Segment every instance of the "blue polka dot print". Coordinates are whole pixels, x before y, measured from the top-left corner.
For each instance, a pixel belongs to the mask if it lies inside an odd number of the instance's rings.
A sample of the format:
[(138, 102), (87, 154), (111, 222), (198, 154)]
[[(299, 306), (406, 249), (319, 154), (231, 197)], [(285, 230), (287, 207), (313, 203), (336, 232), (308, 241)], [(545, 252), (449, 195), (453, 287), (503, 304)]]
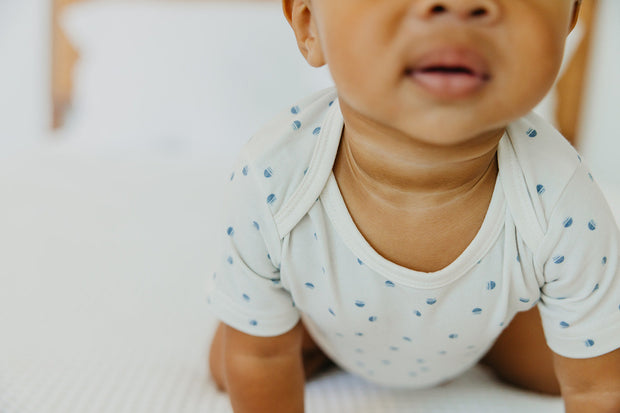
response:
[(292, 123), (292, 127), (294, 130), (298, 130), (300, 129), (302, 125), (301, 121), (297, 120), (296, 120)]
[(537, 131), (535, 129), (531, 128), (526, 131), (527, 136), (530, 136), (528, 137), (533, 138), (537, 136)]
[(545, 187), (543, 185), (539, 184), (540, 185), (537, 185), (536, 189), (538, 194), (541, 195), (545, 192)]
[(573, 223), (573, 218), (571, 217), (569, 217), (564, 220), (563, 225), (565, 228), (569, 228)]
[(301, 111), (300, 110), (299, 106), (293, 106), (290, 111), (293, 114), (297, 114)]
[(271, 167), (269, 167), (264, 170), (264, 176), (265, 178), (269, 178), (273, 176), (273, 171)]

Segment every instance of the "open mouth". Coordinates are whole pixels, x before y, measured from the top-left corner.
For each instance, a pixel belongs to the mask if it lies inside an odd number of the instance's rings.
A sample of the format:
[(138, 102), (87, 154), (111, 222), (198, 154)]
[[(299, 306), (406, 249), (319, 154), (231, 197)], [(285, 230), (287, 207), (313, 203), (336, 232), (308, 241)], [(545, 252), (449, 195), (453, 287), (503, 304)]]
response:
[(430, 66), (418, 68), (416, 69), (412, 68), (408, 68), (404, 71), (406, 76), (410, 76), (419, 73), (442, 75), (463, 75), (479, 77), (483, 80), (487, 80), (491, 77), (486, 73), (480, 73), (473, 69), (469, 67), (463, 66), (444, 66), (439, 65), (435, 66)]
[(466, 97), (482, 89), (491, 79), (487, 63), (481, 55), (471, 50), (447, 48), (448, 49), (436, 49), (418, 58), (405, 68), (404, 75), (427, 92), (437, 97), (449, 99)]

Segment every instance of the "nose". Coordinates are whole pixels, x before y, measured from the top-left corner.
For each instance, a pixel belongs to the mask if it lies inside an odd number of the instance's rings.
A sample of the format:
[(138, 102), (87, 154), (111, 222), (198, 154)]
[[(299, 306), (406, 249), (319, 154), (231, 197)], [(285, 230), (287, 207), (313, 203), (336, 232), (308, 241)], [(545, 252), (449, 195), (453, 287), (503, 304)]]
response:
[(426, 20), (430, 20), (442, 17), (455, 17), (462, 21), (475, 22), (481, 24), (491, 24), (495, 22), (500, 18), (501, 10), (496, 0), (419, 0), (415, 6), (416, 13), (419, 18)]

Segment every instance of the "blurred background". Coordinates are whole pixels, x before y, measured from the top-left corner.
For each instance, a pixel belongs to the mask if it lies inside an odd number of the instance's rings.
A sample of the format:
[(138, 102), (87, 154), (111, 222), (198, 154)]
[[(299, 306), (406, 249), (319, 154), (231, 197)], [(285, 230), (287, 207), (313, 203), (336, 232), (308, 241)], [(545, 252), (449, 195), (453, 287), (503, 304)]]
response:
[[(226, 399), (207, 383), (204, 358), (215, 321), (207, 313), (202, 289), (216, 253), (221, 186), (238, 149), (264, 122), (303, 96), (332, 84), (327, 68), (310, 69), (297, 50), (295, 41), (276, 0), (173, 0), (0, 0), (0, 412), (50, 412), (231, 411)], [(613, 0), (585, 0), (580, 23), (570, 36), (559, 82), (535, 110), (556, 125), (583, 155), (616, 212), (620, 216), (620, 108), (620, 2)], [(352, 381), (360, 411), (397, 411), (398, 396)], [(337, 381), (310, 389), (316, 411), (340, 411), (341, 403), (320, 404), (325, 394), (339, 398)], [(561, 411), (559, 400), (529, 397), (511, 403), (537, 411)], [(491, 379), (476, 376), (453, 386), (455, 397), (473, 393), (470, 382), (491, 384)], [(428, 404), (455, 403), (446, 395), (433, 399), (431, 391)], [(504, 402), (515, 395), (493, 383)]]

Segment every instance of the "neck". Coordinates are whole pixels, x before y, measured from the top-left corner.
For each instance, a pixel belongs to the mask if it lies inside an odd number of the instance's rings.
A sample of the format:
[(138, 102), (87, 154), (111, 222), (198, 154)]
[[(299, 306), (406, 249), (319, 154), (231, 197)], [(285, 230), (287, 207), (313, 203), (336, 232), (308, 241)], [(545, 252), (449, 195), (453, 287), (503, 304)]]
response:
[(383, 131), (368, 122), (348, 122), (343, 132), (334, 170), (337, 179), (342, 177), (350, 185), (354, 185), (358, 194), (371, 197), (395, 207), (424, 207), (444, 205), (474, 193), (478, 190), (493, 185), (497, 174), (496, 150), (505, 129), (494, 130), (472, 138), (456, 146), (441, 146), (429, 144), (410, 136), (396, 133), (392, 130)]

